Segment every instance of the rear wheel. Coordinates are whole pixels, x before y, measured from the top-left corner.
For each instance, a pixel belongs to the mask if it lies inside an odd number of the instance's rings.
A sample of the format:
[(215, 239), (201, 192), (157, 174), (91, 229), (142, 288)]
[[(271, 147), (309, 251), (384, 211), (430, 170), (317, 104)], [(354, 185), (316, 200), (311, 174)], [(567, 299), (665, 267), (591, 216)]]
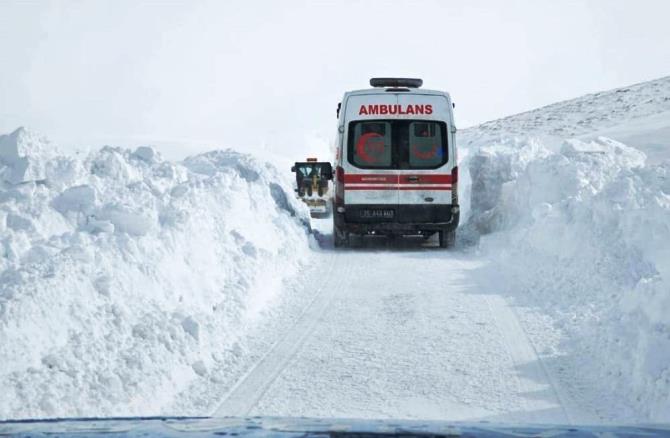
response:
[(348, 247), (349, 245), (349, 237), (348, 233), (344, 232), (338, 232), (334, 233), (334, 246), (335, 248), (339, 248)]
[(449, 248), (454, 246), (456, 234), (455, 230), (443, 230), (438, 232), (439, 240), (439, 246), (442, 248)]
[(333, 227), (333, 243), (335, 248), (340, 248), (349, 246), (349, 233), (341, 229), (334, 224)]

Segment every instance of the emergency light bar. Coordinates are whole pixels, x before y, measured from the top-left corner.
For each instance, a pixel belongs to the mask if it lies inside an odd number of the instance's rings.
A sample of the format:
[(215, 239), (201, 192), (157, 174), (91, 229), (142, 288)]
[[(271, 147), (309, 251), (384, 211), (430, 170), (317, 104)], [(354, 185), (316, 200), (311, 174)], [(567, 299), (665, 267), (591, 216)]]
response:
[(423, 79), (413, 78), (370, 78), (370, 85), (373, 87), (399, 87), (420, 88), (423, 83)]

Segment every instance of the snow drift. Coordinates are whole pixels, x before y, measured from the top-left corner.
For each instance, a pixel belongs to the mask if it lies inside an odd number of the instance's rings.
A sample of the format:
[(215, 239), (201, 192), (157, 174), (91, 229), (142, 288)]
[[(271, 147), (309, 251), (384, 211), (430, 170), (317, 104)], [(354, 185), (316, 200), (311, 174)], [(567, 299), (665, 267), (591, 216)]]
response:
[[(580, 401), (591, 406), (599, 406), (604, 420), (621, 422), (647, 420), (665, 422), (670, 420), (670, 243), (670, 136), (659, 136), (670, 124), (670, 77), (649, 83), (598, 94), (497, 121), (465, 132), (463, 141), (471, 147), (467, 165), (471, 179), (470, 217), (466, 227), (472, 236), (481, 236), (480, 248), (492, 257), (495, 282), (519, 305), (542, 310), (541, 314), (548, 314), (563, 340), (552, 344), (538, 338), (539, 352), (556, 374), (577, 398), (585, 396), (579, 387), (595, 387), (591, 394), (599, 394), (598, 398)], [(614, 123), (631, 126), (652, 115), (659, 123), (643, 125), (654, 133), (656, 159), (651, 165), (644, 152), (597, 133)], [(621, 95), (626, 96), (627, 114), (617, 108)], [(650, 138), (640, 129), (638, 138)], [(578, 130), (566, 129), (576, 123)]]
[(0, 418), (152, 414), (195, 379), (206, 378), (222, 352), (245, 347), (236, 343), (242, 329), (270, 304), (282, 280), (296, 273), (309, 251), (306, 210), (284, 189), (289, 186), (271, 166), (230, 150), (202, 154), (178, 163), (165, 162), (153, 148), (143, 146), (134, 151), (105, 147), (87, 157), (63, 156), (45, 140), (22, 129), (0, 137), (0, 359)]

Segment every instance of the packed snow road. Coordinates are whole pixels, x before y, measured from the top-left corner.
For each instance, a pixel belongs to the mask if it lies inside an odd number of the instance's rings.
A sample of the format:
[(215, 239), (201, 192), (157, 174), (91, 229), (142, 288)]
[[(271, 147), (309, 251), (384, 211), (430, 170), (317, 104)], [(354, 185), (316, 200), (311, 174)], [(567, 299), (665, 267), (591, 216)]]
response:
[(322, 259), (302, 283), (315, 291), (315, 296), (296, 324), (282, 333), (270, 351), (243, 376), (226, 396), (215, 415), (259, 415), (340, 417), (450, 419), (481, 419), (565, 423), (572, 421), (564, 395), (558, 392), (524, 333), (512, 309), (481, 281), (482, 260), (462, 253), (429, 248), (422, 241), (404, 239), (393, 242), (372, 239), (361, 242), (355, 249), (318, 254)]

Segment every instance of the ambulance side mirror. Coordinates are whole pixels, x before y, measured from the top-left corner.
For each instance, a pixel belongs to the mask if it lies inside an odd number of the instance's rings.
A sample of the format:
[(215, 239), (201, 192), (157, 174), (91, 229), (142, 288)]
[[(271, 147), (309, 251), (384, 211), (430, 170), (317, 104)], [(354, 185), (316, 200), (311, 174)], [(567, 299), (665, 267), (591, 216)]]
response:
[(291, 172), (296, 172), (296, 166), (292, 166), (291, 168)]

